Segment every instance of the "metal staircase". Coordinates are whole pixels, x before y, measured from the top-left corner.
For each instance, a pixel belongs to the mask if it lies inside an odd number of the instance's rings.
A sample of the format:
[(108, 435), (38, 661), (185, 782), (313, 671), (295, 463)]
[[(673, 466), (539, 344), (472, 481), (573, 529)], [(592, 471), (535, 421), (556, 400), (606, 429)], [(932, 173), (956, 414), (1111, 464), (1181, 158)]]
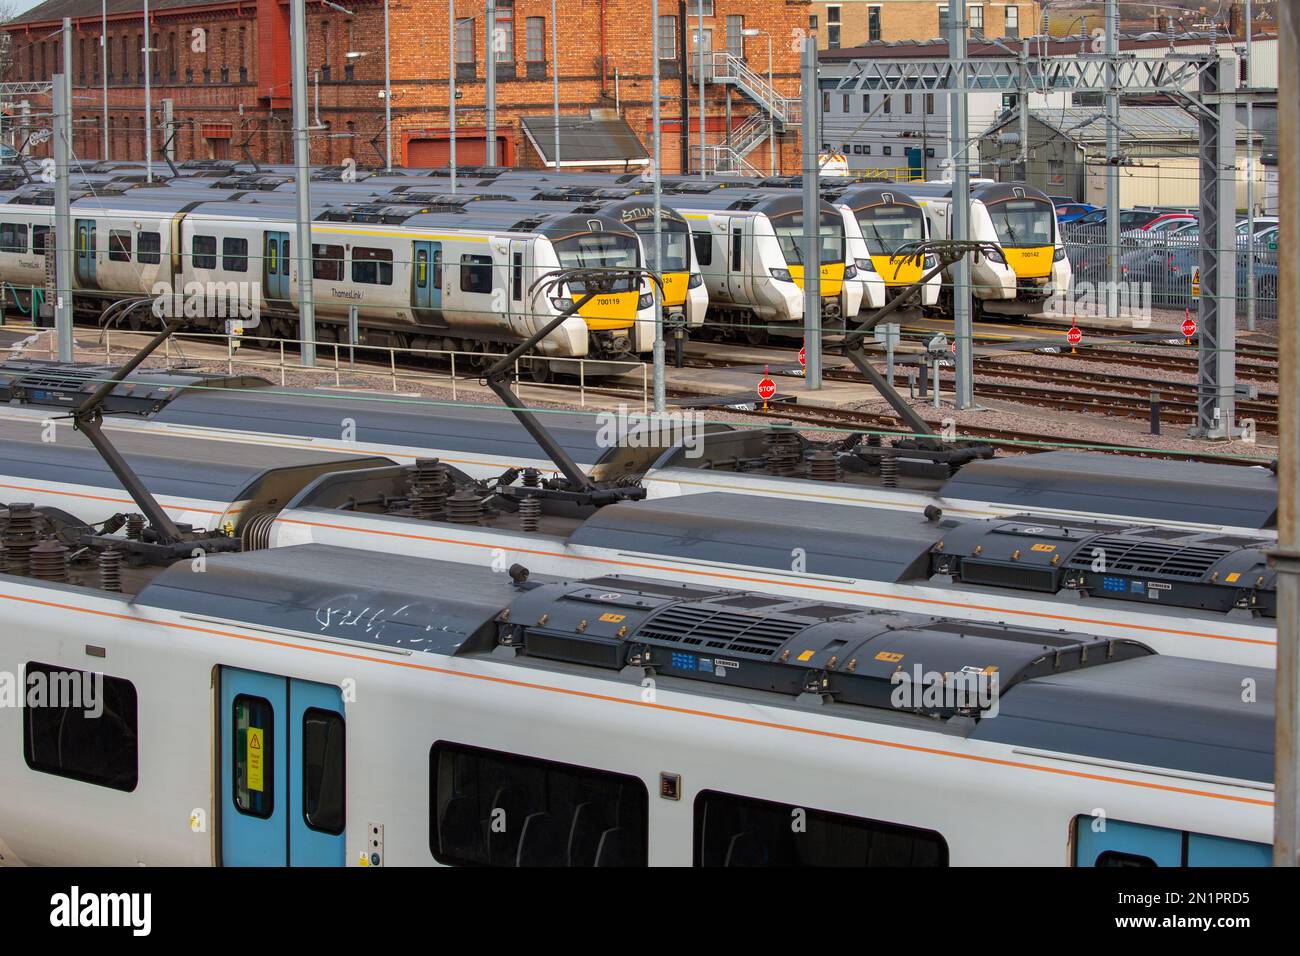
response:
[[(759, 108), (734, 129), (727, 144), (704, 146), (702, 157), (696, 147), (697, 156), (705, 172), (761, 175), (761, 171), (745, 159), (773, 133), (799, 126), (801, 121), (801, 104), (798, 98), (786, 97), (769, 84), (766, 77), (750, 68), (743, 59), (724, 51), (710, 51), (705, 54), (703, 65), (705, 81), (734, 87)], [(690, 62), (695, 80), (699, 81), (700, 62), (696, 56)]]

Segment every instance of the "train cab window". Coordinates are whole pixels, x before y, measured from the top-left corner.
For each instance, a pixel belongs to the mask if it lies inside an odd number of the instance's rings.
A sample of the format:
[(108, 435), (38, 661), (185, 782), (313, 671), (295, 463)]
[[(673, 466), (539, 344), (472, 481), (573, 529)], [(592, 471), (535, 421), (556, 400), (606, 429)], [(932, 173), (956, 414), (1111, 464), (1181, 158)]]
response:
[(313, 244), (313, 277), (318, 280), (333, 281), (343, 281), (344, 275), (344, 260), (345, 254), (343, 246), (333, 245)]
[(490, 293), (492, 289), (492, 257), (480, 255), (462, 255), (460, 262), (460, 289), (467, 292), (482, 293)]
[(1273, 848), (1268, 844), (1080, 814), (1074, 819), (1073, 850), (1073, 866), (1081, 867), (1271, 866)]
[(711, 265), (712, 261), (712, 239), (710, 234), (706, 232), (692, 232), (692, 239), (698, 264), (702, 266)]
[(301, 732), (303, 752), (302, 810), (305, 824), (311, 829), (336, 835), (345, 832), (345, 720), (338, 712), (309, 707), (304, 713)]
[(147, 232), (143, 231), (136, 234), (136, 256), (138, 264), (159, 264), (161, 260), (161, 235), (157, 232)]
[(231, 272), (248, 272), (248, 240), (244, 238), (222, 238), (222, 269)]
[(940, 867), (949, 865), (946, 840), (935, 831), (705, 790), (696, 799), (694, 809), (694, 865), (703, 867), (780, 866), (909, 867)]
[(527, 866), (646, 866), (648, 851), (648, 790), (637, 777), (438, 741), (430, 750), (430, 849), (437, 862), (455, 865)]
[(0, 223), (0, 252), (23, 254), (28, 253), (28, 226), (24, 223)]
[(512, 257), (512, 299), (517, 302), (523, 300), (523, 256), (522, 252), (515, 252)]
[(33, 250), (35, 254), (45, 256), (47, 238), (51, 231), (51, 227), (42, 225), (37, 225), (32, 227)]
[(195, 235), (192, 239), (192, 264), (194, 268), (203, 269), (215, 269), (217, 265), (217, 242), (214, 236)]
[(22, 711), (25, 761), (30, 769), (127, 792), (134, 791), (138, 780), (138, 711), (136, 690), (130, 681), (88, 671), (72, 670), (35, 662), (27, 664), (24, 688), (27, 694)]
[(130, 262), (132, 258), (132, 232), (120, 230), (110, 230), (109, 239), (109, 260), (117, 262)]
[(738, 225), (733, 228), (731, 236), (731, 271), (736, 272), (741, 272), (743, 267), (742, 256), (742, 236), (741, 227)]
[(354, 282), (368, 284), (391, 285), (393, 280), (393, 254), (391, 250), (378, 248), (354, 247), (352, 254), (352, 264), (351, 275)]
[(272, 815), (274, 808), (274, 715), (272, 705), (264, 698), (239, 694), (233, 701), (233, 750), (231, 767), (234, 802), (238, 812), (265, 819)]

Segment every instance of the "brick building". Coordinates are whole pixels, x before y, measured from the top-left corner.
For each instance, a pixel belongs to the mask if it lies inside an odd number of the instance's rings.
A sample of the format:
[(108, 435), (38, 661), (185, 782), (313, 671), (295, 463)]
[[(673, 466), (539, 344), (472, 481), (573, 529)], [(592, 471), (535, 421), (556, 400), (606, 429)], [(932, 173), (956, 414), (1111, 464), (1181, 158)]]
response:
[[(833, 2), (814, 2), (810, 4), (808, 28), (818, 33), (820, 49), (852, 48), (869, 42), (927, 41), (947, 36), (947, 3), (941, 0), (836, 0)], [(967, 3), (970, 32), (994, 38), (1016, 38), (1040, 33), (1041, 6), (1038, 0), (996, 1)]]
[[(176, 159), (241, 158), (245, 150), (260, 161), (292, 162), (289, 6), (282, 0), (152, 0), (149, 27), (155, 157), (166, 139), (160, 105), (168, 98), (174, 103)], [(703, 3), (705, 51), (718, 51), (707, 63), (705, 134), (711, 159), (768, 171), (771, 154), (779, 171), (796, 171), (800, 153), (798, 127), (781, 115), (771, 124), (777, 149), (768, 151), (765, 100), (798, 96), (798, 37), (808, 18), (808, 0), (689, 0), (690, 26), (682, 29), (688, 3), (661, 0), (663, 169), (680, 172), (688, 158), (681, 136), (684, 114), (692, 132), (699, 128), (695, 59), (696, 3)], [(102, 69), (107, 71), (109, 152), (112, 159), (144, 158), (144, 23), (139, 0), (108, 0), (107, 47), (101, 52), (101, 0), (49, 0), (2, 26), (13, 44), (6, 81), (46, 80), (58, 70), (61, 18), (72, 17), (76, 153), (86, 159), (102, 158)], [(362, 166), (384, 163), (384, 0), (342, 0), (337, 7), (308, 2), (308, 64), (314, 162), (325, 164), (353, 158)], [(632, 133), (649, 150), (652, 37), (649, 0), (569, 0), (558, 5), (560, 108), (564, 127), (581, 128), (593, 118)], [(446, 162), (449, 122), (447, 83), (451, 34), (446, 4), (389, 0), (394, 165), (438, 165)], [(546, 153), (524, 131), (524, 120), (545, 127), (552, 116), (551, 0), (497, 0), (497, 115), (498, 163), (543, 166)], [(457, 0), (457, 153), (460, 163), (482, 162), (485, 149), (485, 52), (489, 49), (484, 0)], [(28, 96), (31, 129), (47, 124), (48, 96)], [(8, 102), (6, 125), (22, 132), (20, 103)], [(28, 147), (33, 156), (48, 153), (49, 143)], [(590, 153), (592, 165), (617, 158)], [(767, 88), (769, 35), (772, 87)]]

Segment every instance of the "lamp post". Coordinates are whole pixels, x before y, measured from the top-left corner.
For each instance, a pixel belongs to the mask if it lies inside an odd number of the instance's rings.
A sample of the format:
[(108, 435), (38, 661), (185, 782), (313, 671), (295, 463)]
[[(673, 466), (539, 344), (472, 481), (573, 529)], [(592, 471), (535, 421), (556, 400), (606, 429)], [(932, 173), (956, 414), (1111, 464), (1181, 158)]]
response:
[(109, 129), (108, 74), (107, 62), (108, 56), (108, 46), (106, 25), (107, 21), (106, 12), (107, 0), (102, 0), (101, 7), (101, 35), (100, 42), (101, 48), (100, 61), (102, 84), (103, 106), (103, 159), (108, 161), (110, 148)]
[(704, 40), (704, 17), (703, 8), (704, 0), (695, 0), (698, 14), (698, 27), (696, 36), (698, 59), (699, 113), (700, 175), (702, 180), (707, 178), (705, 163), (705, 95)]
[(392, 133), (391, 124), (392, 118), (391, 101), (392, 97), (391, 78), (389, 15), (389, 2), (385, 0), (384, 5), (384, 23), (385, 85), (384, 95), (385, 105), (385, 129), (386, 145), (385, 149), (386, 167), (386, 172), (392, 173)]
[(144, 69), (146, 148), (146, 179), (148, 183), (153, 183), (152, 160), (152, 122), (151, 99), (151, 67), (150, 50), (151, 38), (149, 4), (148, 0), (143, 1), (144, 28), (143, 45)]
[[(773, 77), (773, 50), (771, 33), (755, 28), (746, 28), (741, 31), (742, 37), (756, 37), (763, 36), (767, 37), (768, 53), (768, 63), (767, 76), (769, 88), (774, 94)], [(768, 114), (769, 164), (771, 176), (776, 176), (775, 138), (774, 120), (772, 111), (769, 107)]]
[(450, 191), (453, 196), (456, 192), (456, 69), (456, 24), (454, 0), (448, 0), (449, 18), (449, 157)]

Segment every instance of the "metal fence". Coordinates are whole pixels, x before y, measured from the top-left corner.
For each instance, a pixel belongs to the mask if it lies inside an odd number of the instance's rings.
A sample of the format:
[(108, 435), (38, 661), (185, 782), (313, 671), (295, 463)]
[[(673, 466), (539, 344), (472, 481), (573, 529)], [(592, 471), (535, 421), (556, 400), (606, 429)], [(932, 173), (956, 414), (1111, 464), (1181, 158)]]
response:
[[(1130, 292), (1130, 300), (1148, 301), (1151, 308), (1181, 311), (1198, 308), (1198, 297), (1193, 290), (1200, 261), (1201, 239), (1199, 235), (1142, 236), (1139, 232), (1120, 235), (1120, 280)], [(1253, 257), (1255, 284), (1255, 313), (1257, 318), (1276, 319), (1278, 314), (1278, 252), (1275, 240), (1237, 236), (1236, 290), (1237, 317), (1244, 320), (1247, 315), (1248, 261)], [(1065, 225), (1060, 228), (1072, 269), (1076, 294), (1099, 287), (1108, 280), (1106, 232), (1105, 225)]]

